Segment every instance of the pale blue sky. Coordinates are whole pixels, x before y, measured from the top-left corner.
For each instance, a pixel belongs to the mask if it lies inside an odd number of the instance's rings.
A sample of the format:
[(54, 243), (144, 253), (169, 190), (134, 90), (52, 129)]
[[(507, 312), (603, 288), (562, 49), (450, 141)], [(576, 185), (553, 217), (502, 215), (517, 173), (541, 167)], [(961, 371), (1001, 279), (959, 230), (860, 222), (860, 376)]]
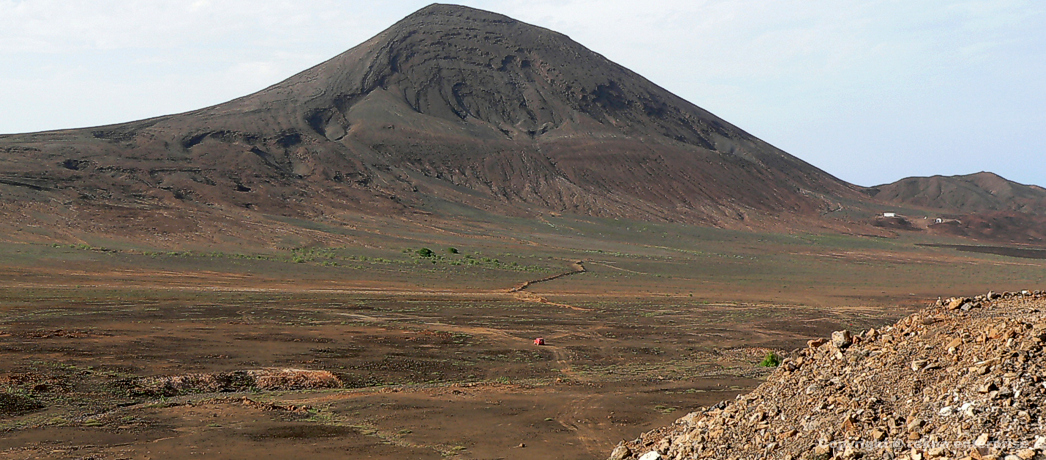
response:
[[(692, 102), (836, 176), (861, 185), (874, 185), (912, 175), (961, 174), (989, 170), (1020, 182), (1046, 185), (1046, 2), (1018, 0), (968, 1), (733, 0), (725, 1), (676, 0), (639, 2), (612, 0), (474, 0), (461, 3), (498, 12), (563, 33)], [(0, 0), (0, 134), (107, 124), (196, 109), (257, 91), (360, 43), (429, 2), (422, 1), (288, 0)]]

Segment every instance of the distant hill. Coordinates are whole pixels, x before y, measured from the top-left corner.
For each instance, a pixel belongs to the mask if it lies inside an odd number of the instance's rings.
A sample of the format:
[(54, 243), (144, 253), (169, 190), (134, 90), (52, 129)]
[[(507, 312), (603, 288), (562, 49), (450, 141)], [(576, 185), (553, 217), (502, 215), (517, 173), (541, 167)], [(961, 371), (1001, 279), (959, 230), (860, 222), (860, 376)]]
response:
[(928, 227), (934, 233), (967, 237), (984, 240), (1032, 243), (1046, 242), (1046, 189), (1035, 185), (1026, 185), (1010, 181), (988, 171), (974, 174), (954, 176), (912, 177), (868, 189), (868, 194), (887, 203), (938, 210), (941, 216), (946, 217), (944, 222)]
[(1046, 189), (1035, 185), (1026, 185), (1011, 181), (990, 172), (980, 172), (974, 174), (953, 176), (911, 177), (889, 184), (873, 187), (870, 194), (876, 198), (887, 202), (938, 209), (956, 213), (978, 213), (996, 211), (1008, 211), (1046, 216)]

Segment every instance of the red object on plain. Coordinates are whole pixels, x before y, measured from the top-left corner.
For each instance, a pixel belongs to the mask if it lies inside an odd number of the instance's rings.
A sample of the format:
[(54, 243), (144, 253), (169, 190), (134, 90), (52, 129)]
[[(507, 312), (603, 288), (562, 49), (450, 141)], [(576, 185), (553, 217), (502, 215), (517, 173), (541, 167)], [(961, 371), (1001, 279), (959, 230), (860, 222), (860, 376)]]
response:
[(537, 345), (544, 345), (545, 343), (543, 338), (537, 338), (534, 340), (534, 344)]

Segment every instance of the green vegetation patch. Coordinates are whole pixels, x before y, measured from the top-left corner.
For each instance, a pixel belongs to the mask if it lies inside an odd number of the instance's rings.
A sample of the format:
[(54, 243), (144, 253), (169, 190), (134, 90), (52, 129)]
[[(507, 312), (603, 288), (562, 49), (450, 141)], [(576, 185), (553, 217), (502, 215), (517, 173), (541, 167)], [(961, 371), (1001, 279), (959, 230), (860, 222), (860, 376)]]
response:
[(777, 354), (771, 351), (767, 353), (763, 360), (759, 364), (759, 366), (764, 367), (776, 367), (780, 365), (781, 359)]

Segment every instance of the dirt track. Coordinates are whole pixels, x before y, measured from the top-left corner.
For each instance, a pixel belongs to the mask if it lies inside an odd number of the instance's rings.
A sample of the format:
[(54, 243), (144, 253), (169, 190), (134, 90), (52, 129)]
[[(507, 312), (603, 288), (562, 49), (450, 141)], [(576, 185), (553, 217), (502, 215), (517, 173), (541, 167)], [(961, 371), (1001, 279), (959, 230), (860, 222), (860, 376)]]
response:
[(527, 281), (519, 285), (508, 290), (511, 293), (520, 292), (535, 284), (551, 281), (568, 276), (580, 274), (586, 272), (583, 261), (578, 261), (573, 264), (574, 268), (573, 270), (553, 275), (539, 279)]

